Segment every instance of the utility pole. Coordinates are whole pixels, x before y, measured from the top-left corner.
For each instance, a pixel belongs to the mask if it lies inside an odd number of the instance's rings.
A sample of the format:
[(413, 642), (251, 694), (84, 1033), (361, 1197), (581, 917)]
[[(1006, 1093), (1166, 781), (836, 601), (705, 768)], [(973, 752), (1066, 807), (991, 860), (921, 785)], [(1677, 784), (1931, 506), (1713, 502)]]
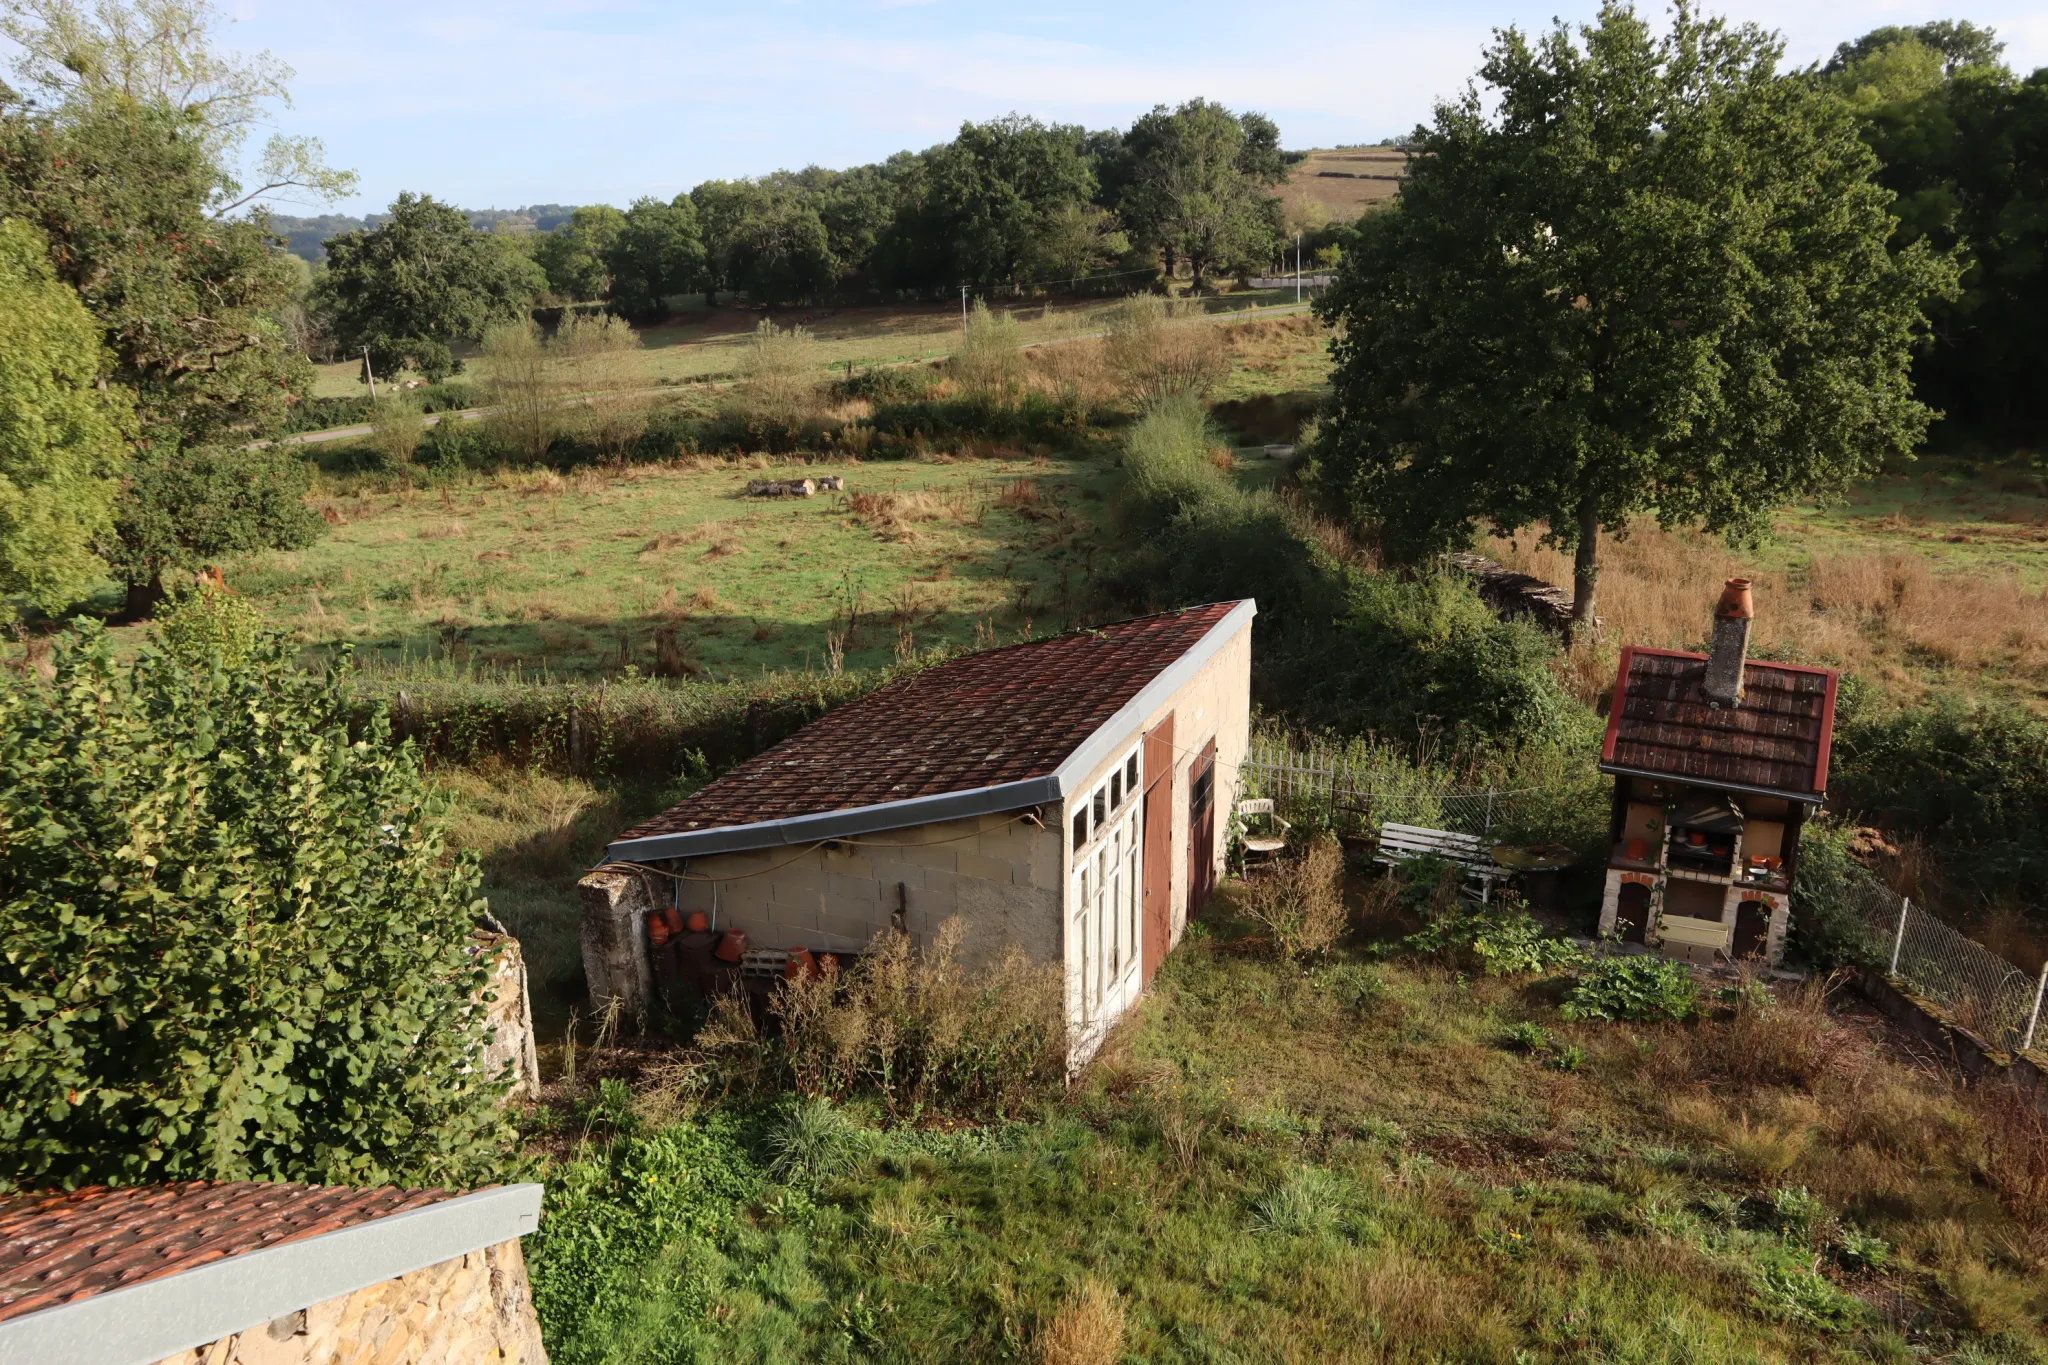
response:
[(375, 381), (367, 344), (362, 348), (364, 372), (370, 395), (374, 405), (377, 400)]
[(1302, 293), (1302, 234), (1298, 232), (1296, 243), (1296, 301), (1298, 305), (1301, 301)]

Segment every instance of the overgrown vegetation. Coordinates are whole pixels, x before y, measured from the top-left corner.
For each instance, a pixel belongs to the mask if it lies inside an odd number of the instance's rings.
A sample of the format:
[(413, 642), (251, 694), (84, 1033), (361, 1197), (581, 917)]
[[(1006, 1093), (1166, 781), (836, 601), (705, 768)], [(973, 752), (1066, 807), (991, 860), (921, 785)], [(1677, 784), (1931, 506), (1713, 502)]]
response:
[(0, 1075), (0, 1182), (12, 1188), (197, 1179), (292, 1179), (346, 1183), (475, 1181), (502, 1167), (507, 1135), (497, 1104), (509, 1079), (482, 1071), (488, 1029), (478, 1005), (492, 962), (473, 937), (481, 910), (474, 861), (449, 858), (413, 752), (393, 745), (381, 715), (351, 733), (351, 700), (339, 677), (304, 674), (274, 637), (235, 657), (178, 658), (204, 631), (180, 630), (175, 651), (121, 663), (96, 629), (59, 640), (48, 683), (31, 673), (0, 677)]
[[(1164, 967), (1141, 1015), (1065, 1097), (1012, 1123), (958, 1131), (887, 1123), (877, 1103), (771, 1105), (740, 1121), (719, 1110), (648, 1137), (594, 1138), (555, 1178), (548, 1221), (531, 1249), (551, 1350), (562, 1361), (861, 1359), (1218, 1360), (1854, 1360), (1922, 1353), (1944, 1359), (2027, 1359), (2042, 1350), (2036, 1210), (2024, 1204), (2032, 1169), (1993, 1096), (1977, 1096), (1896, 1060), (1868, 1021), (1832, 1010), (1823, 987), (1718, 1006), (1685, 1023), (1571, 1021), (1545, 977), (1470, 975), (1404, 954), (1367, 969), (1353, 937), (1311, 971), (1246, 946), (1256, 927), (1221, 900)], [(1368, 940), (1402, 932), (1414, 922), (1390, 904), (1366, 930)]]
[(1270, 491), (1244, 491), (1233, 479), (1199, 402), (1177, 395), (1155, 404), (1131, 429), (1126, 440), (1127, 521), (1137, 541), (1113, 585), (1133, 601), (1154, 604), (1252, 596), (1261, 604), (1256, 645), (1261, 700), (1299, 726), (1345, 734), (1375, 733), (1409, 743), (1425, 731), (1442, 734), (1460, 749), (1502, 744), (1542, 747), (1588, 734), (1588, 716), (1564, 693), (1551, 666), (1553, 647), (1532, 625), (1500, 621), (1463, 579), (1444, 573), (1404, 577), (1378, 572), (1370, 556), (1298, 503)]

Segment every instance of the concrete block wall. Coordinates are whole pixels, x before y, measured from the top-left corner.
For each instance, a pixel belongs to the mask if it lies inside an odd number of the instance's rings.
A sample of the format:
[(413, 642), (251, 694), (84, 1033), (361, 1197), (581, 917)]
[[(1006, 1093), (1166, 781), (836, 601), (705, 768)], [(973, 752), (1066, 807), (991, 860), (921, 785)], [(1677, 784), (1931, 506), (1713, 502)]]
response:
[(486, 1361), (518, 1365), (548, 1365), (519, 1241), (513, 1240), (427, 1267), (306, 1308), (273, 1321), (166, 1358), (157, 1365), (463, 1365)]
[(920, 943), (928, 943), (944, 921), (958, 915), (965, 924), (961, 961), (969, 967), (993, 959), (1014, 942), (1039, 961), (1058, 960), (1062, 875), (1059, 834), (1018, 811), (884, 831), (807, 850), (778, 848), (691, 859), (676, 902), (685, 913), (703, 910), (719, 928), (741, 927), (754, 948), (858, 952), (902, 915), (901, 927)]

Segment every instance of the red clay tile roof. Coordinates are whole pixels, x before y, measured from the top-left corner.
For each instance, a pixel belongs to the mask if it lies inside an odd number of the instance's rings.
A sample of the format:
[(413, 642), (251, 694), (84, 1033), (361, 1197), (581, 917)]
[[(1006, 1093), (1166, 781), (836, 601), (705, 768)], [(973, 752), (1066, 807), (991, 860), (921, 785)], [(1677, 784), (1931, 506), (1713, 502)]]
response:
[(1602, 757), (1602, 767), (1667, 776), (1705, 785), (1757, 789), (1817, 802), (1826, 791), (1838, 677), (1834, 670), (1752, 661), (1745, 665), (1743, 702), (1735, 708), (1713, 707), (1700, 692), (1707, 656), (1631, 646), (1624, 649)]
[(244, 1253), (349, 1227), (454, 1198), (453, 1191), (338, 1187), (256, 1182), (192, 1182), (178, 1184), (31, 1194), (0, 1200), (0, 1321), (187, 1270)]
[(913, 675), (830, 712), (788, 739), (743, 763), (681, 803), (617, 837), (615, 842), (819, 814), (1010, 783), (1047, 775), (1147, 684), (1190, 649), (1239, 604), (1227, 602), (1131, 620), (962, 657)]

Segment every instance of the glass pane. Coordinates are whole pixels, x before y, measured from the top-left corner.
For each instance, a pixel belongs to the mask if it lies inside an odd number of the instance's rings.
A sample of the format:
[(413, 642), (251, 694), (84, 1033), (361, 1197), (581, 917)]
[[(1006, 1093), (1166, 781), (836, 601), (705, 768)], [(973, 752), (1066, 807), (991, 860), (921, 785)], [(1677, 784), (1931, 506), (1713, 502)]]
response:
[(1110, 793), (1110, 805), (1112, 810), (1120, 809), (1123, 795), (1122, 774), (1119, 772), (1112, 775), (1109, 789)]
[(1093, 817), (1098, 830), (1107, 818), (1106, 789), (1098, 789), (1093, 798)]
[(1125, 767), (1125, 783), (1127, 791), (1134, 793), (1138, 790), (1138, 754), (1134, 751), (1127, 759)]
[(1078, 851), (1086, 844), (1088, 825), (1088, 812), (1084, 810), (1076, 813), (1073, 819), (1072, 838), (1074, 851)]

